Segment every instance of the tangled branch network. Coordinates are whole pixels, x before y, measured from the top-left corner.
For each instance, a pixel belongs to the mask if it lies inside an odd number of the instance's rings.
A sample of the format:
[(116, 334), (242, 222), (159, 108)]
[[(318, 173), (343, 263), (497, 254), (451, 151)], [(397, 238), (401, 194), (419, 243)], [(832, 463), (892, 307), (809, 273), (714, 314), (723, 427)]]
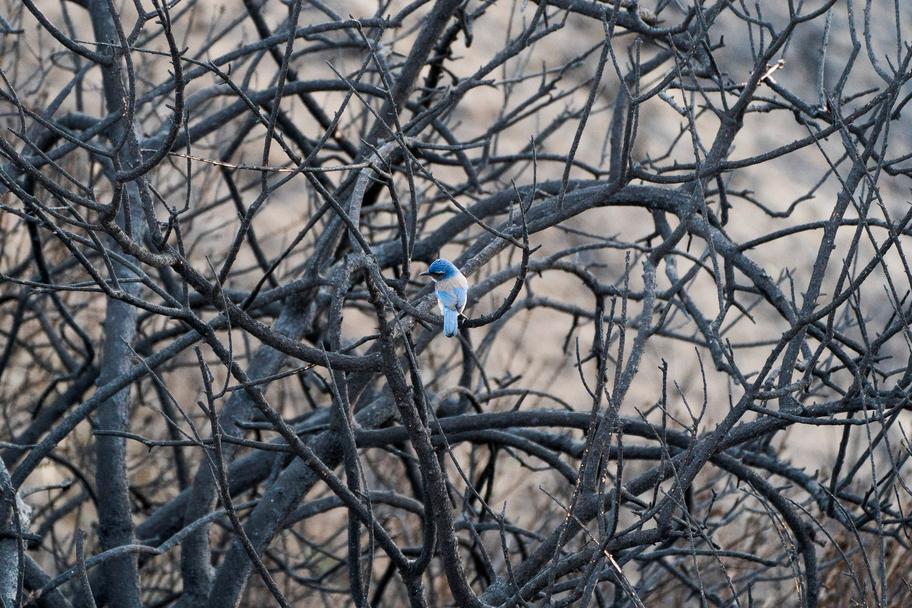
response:
[[(394, 0), (0, 0), (0, 561), (0, 605), (53, 607), (412, 606), (912, 606), (909, 466), (912, 369), (910, 234), (912, 9), (900, 0), (680, 0)], [(439, 257), (454, 263), (442, 275), (430, 264)]]

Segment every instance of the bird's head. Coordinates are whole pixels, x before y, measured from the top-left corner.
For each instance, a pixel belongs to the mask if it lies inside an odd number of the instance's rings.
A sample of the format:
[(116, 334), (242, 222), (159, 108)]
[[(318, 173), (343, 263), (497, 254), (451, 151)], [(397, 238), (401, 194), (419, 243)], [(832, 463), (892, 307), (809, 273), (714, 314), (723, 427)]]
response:
[(421, 273), (421, 276), (428, 276), (435, 282), (447, 279), (453, 277), (458, 273), (458, 269), (448, 260), (441, 258), (431, 263), (426, 272)]

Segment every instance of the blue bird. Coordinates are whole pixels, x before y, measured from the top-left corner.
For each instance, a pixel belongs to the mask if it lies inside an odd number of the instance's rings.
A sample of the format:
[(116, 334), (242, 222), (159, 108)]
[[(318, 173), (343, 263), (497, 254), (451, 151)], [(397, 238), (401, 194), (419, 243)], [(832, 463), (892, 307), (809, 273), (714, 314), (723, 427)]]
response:
[(436, 298), (443, 317), (444, 325), (444, 334), (448, 337), (455, 337), (458, 332), (458, 318), (466, 304), (468, 288), (468, 283), (466, 278), (455, 265), (446, 259), (440, 258), (431, 263), (426, 272), (421, 273), (421, 276), (428, 276), (434, 281)]

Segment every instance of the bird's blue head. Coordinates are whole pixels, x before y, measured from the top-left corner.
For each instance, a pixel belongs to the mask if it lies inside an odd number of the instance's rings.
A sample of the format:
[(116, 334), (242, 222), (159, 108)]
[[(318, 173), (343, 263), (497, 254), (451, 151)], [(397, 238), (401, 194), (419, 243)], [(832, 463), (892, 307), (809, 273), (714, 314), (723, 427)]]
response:
[(427, 271), (420, 274), (423, 276), (430, 276), (435, 282), (448, 279), (454, 276), (458, 273), (458, 269), (448, 260), (441, 258), (431, 263)]

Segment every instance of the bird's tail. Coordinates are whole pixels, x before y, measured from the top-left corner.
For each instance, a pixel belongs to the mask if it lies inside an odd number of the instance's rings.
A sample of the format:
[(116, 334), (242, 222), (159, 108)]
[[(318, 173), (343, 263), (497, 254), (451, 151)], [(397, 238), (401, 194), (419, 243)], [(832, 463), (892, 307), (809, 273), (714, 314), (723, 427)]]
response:
[(453, 337), (457, 335), (458, 331), (458, 313), (456, 310), (446, 309), (443, 311), (444, 333), (447, 337)]

